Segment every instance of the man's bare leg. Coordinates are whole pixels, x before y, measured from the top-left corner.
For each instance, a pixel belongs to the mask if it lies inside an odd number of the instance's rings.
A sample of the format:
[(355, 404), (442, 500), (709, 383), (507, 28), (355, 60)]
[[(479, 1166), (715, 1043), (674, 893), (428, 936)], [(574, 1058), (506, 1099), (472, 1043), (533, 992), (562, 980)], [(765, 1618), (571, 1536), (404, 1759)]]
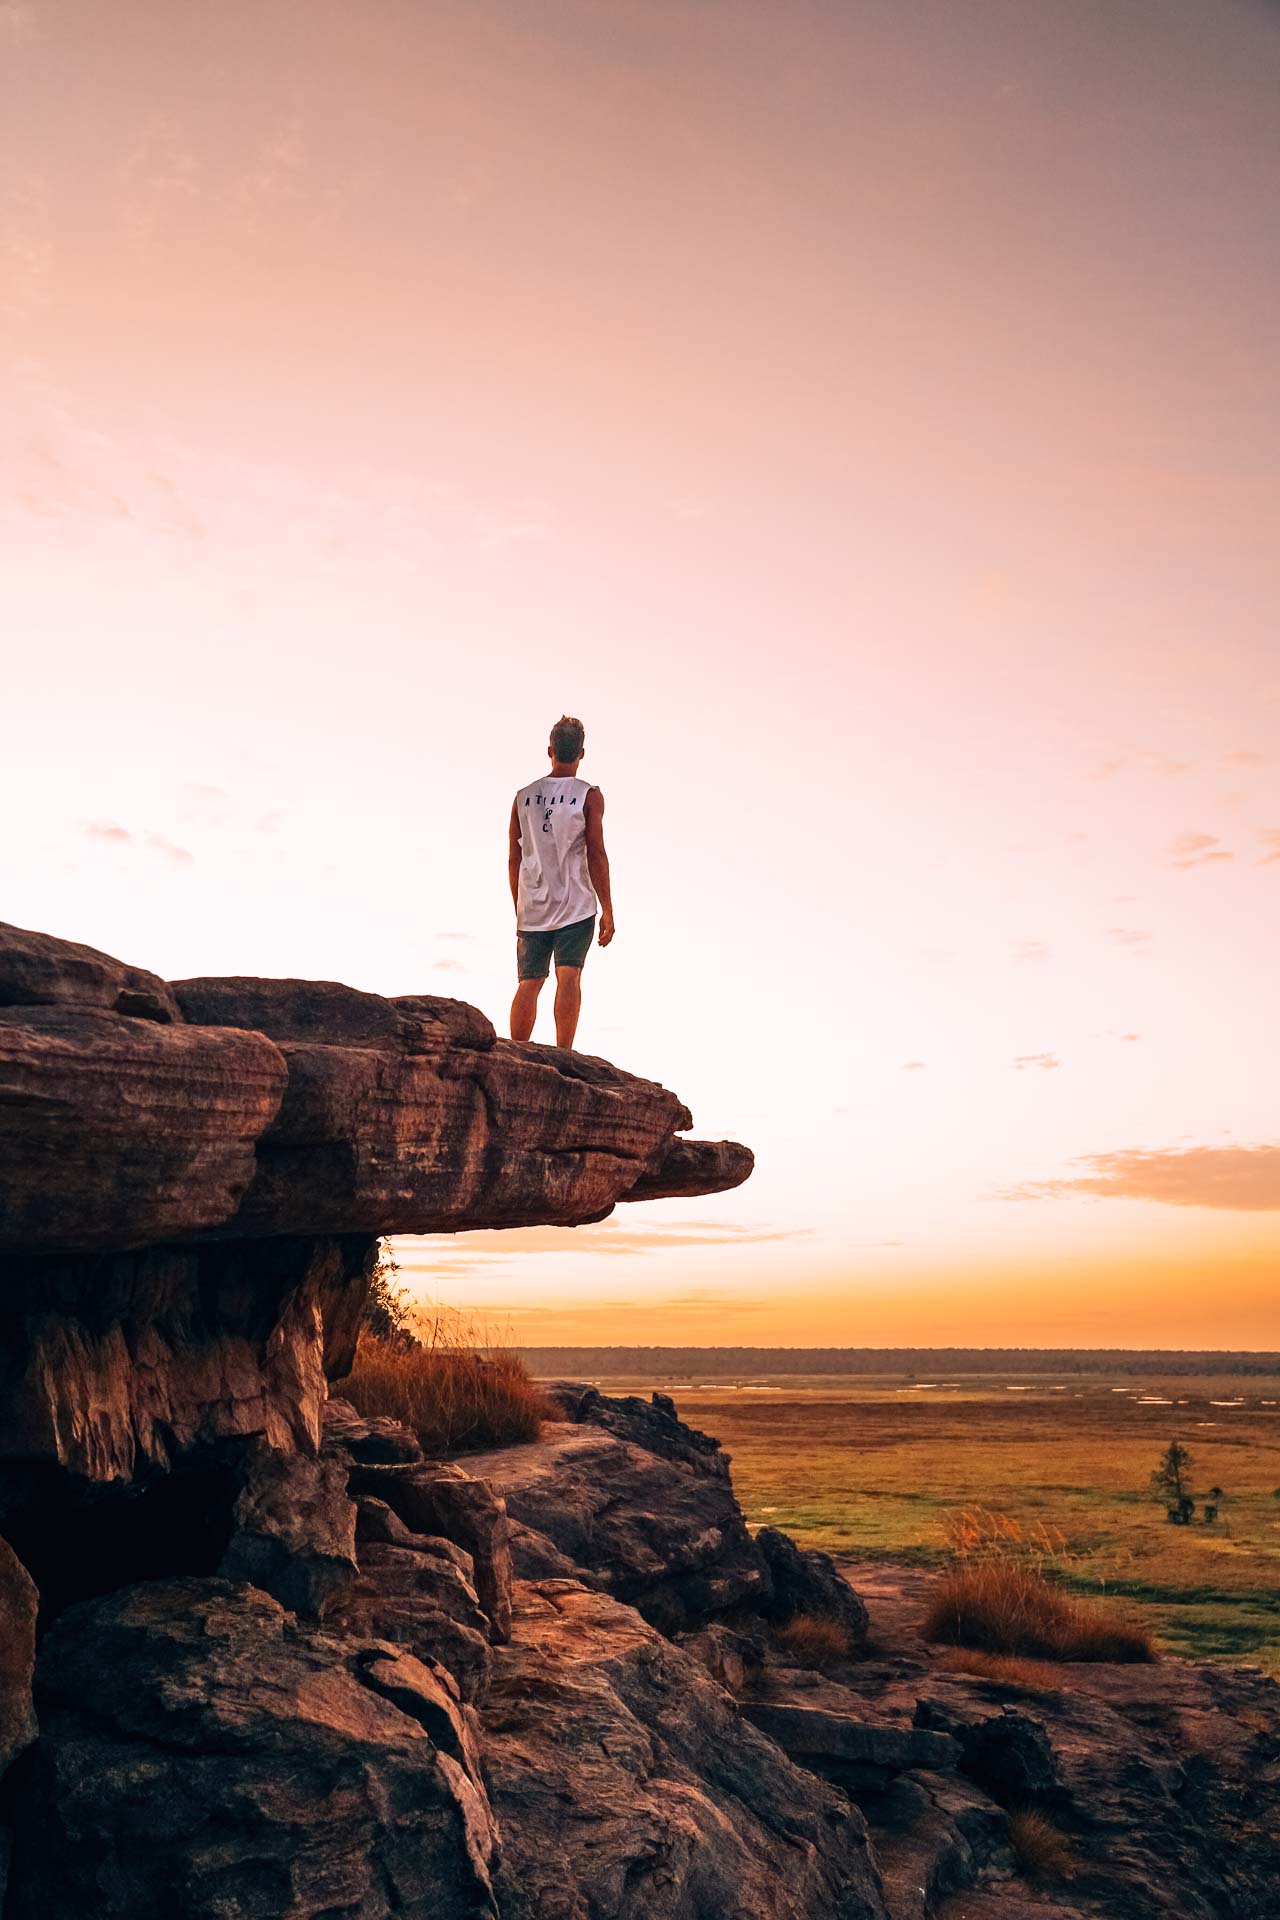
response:
[(511, 1007), (510, 1020), (510, 1035), (513, 1040), (527, 1041), (532, 1037), (537, 1011), (538, 999), (545, 980), (540, 978), (520, 981)]
[(558, 966), (554, 1010), (557, 1046), (572, 1048), (581, 1007), (581, 968)]

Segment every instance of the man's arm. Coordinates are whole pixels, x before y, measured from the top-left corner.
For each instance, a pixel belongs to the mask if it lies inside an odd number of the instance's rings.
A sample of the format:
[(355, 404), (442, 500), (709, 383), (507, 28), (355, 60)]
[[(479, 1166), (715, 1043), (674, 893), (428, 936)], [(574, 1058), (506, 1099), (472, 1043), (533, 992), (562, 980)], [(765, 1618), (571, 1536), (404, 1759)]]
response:
[(509, 825), (509, 854), (508, 859), (509, 881), (514, 908), (518, 911), (518, 886), (521, 863), (521, 847), (520, 824), (516, 802), (513, 799)]
[(615, 929), (610, 883), (610, 868), (603, 835), (604, 798), (600, 788), (592, 788), (587, 794), (584, 807), (588, 869), (590, 880), (601, 907), (597, 943), (603, 948), (611, 942)]

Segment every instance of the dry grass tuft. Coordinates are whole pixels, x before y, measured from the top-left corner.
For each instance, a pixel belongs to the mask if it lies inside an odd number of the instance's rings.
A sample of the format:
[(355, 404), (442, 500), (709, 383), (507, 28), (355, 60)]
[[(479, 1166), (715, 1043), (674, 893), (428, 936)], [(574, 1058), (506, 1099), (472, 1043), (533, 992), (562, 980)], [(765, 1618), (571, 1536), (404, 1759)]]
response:
[(943, 1670), (1004, 1686), (1056, 1692), (1063, 1688), (1064, 1678), (1061, 1665), (1017, 1656), (993, 1654), (965, 1647), (949, 1647), (938, 1656), (936, 1666)]
[(485, 1353), (440, 1339), (429, 1345), (393, 1345), (366, 1332), (360, 1338), (354, 1368), (339, 1390), (363, 1415), (389, 1415), (414, 1430), (427, 1452), (440, 1454), (514, 1444), (537, 1439), (543, 1421), (555, 1411), (517, 1356), (500, 1350)]
[(817, 1615), (801, 1613), (773, 1629), (773, 1637), (777, 1646), (800, 1666), (821, 1669), (847, 1660), (852, 1656), (853, 1644), (849, 1631), (838, 1621)]
[(1104, 1603), (1074, 1600), (1066, 1596), (1038, 1569), (1007, 1561), (992, 1560), (958, 1567), (943, 1576), (933, 1590), (923, 1626), (925, 1639), (993, 1654), (1059, 1661), (1143, 1662), (1155, 1659), (1152, 1638), (1145, 1626), (1129, 1621)]
[(1063, 1880), (1070, 1877), (1073, 1867), (1072, 1849), (1066, 1837), (1047, 1816), (1035, 1811), (1025, 1810), (1010, 1815), (1010, 1842), (1018, 1872), (1035, 1882)]
[(1054, 1661), (1143, 1663), (1156, 1658), (1150, 1631), (1104, 1602), (1072, 1599), (1047, 1573), (1070, 1564), (1064, 1535), (1039, 1525), (1027, 1530), (1006, 1516), (975, 1507), (952, 1516), (947, 1527), (955, 1563), (933, 1588), (923, 1627), (925, 1639), (996, 1655)]

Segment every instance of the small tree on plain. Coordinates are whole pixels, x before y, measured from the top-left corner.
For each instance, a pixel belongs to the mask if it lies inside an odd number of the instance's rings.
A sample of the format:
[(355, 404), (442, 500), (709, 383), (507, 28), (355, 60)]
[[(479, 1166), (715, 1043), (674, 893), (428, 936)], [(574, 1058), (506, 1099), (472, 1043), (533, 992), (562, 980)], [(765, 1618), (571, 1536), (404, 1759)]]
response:
[(1192, 1457), (1188, 1449), (1176, 1440), (1172, 1440), (1151, 1477), (1152, 1493), (1164, 1504), (1169, 1522), (1176, 1525), (1188, 1525), (1194, 1513), (1196, 1504), (1191, 1492)]

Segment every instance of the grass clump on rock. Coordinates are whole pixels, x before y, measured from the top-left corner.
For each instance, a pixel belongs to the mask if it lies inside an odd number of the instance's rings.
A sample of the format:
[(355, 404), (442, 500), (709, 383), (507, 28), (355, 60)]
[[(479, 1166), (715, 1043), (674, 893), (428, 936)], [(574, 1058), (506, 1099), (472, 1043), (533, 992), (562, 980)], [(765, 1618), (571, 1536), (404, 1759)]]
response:
[(446, 1309), (434, 1309), (428, 1318), (417, 1314), (405, 1289), (397, 1286), (395, 1263), (385, 1251), (375, 1272), (352, 1370), (339, 1389), (363, 1417), (388, 1415), (413, 1430), (427, 1453), (445, 1454), (533, 1441), (555, 1411), (518, 1356), (486, 1341), (458, 1315)]
[(1146, 1662), (1156, 1657), (1148, 1628), (1103, 1602), (1071, 1598), (1049, 1574), (1047, 1564), (1062, 1552), (1063, 1544), (1041, 1531), (1027, 1536), (1008, 1518), (972, 1509), (959, 1516), (950, 1528), (955, 1561), (932, 1590), (922, 1628), (925, 1639), (991, 1655), (1060, 1662)]
[(852, 1636), (848, 1628), (839, 1621), (815, 1614), (801, 1613), (773, 1628), (773, 1638), (777, 1646), (799, 1666), (820, 1669), (847, 1661), (852, 1657), (854, 1649)]
[(1026, 1878), (1037, 1883), (1060, 1881), (1070, 1877), (1073, 1869), (1073, 1855), (1068, 1839), (1047, 1816), (1035, 1810), (1022, 1810), (1010, 1815), (1009, 1838), (1017, 1870)]

